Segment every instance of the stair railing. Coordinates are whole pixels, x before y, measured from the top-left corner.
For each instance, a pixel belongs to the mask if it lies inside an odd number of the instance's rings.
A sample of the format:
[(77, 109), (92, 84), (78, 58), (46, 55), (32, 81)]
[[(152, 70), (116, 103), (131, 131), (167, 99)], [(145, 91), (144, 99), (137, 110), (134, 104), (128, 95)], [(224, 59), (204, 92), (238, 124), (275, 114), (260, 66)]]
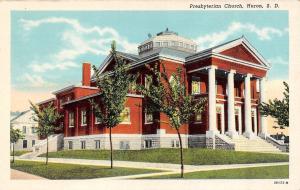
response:
[(266, 141), (270, 143), (275, 146), (282, 151), (287, 152), (289, 152), (289, 144), (286, 144), (279, 141), (268, 135), (267, 137), (266, 135)]

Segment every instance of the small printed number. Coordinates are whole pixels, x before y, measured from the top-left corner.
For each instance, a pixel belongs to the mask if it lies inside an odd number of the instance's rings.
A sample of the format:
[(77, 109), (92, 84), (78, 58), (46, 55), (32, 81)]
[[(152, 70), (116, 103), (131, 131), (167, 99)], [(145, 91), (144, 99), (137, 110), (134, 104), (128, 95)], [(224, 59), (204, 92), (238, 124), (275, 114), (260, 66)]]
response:
[(274, 181), (274, 184), (288, 184), (288, 181)]

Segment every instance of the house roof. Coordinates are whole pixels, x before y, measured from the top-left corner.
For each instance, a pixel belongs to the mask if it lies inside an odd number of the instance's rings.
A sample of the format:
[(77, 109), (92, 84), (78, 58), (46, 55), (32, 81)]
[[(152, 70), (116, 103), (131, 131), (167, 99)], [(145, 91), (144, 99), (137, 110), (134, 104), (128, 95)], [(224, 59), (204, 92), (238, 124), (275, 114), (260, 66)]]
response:
[(55, 100), (55, 98), (52, 98), (45, 100), (37, 103), (37, 105), (40, 105), (51, 101)]
[(135, 54), (128, 53), (117, 51), (117, 55), (118, 54), (123, 57), (126, 58), (130, 59), (134, 61), (138, 61), (140, 58), (140, 56)]
[(97, 89), (99, 88), (89, 86), (75, 85), (71, 85), (69, 86), (68, 86), (59, 90), (52, 92), (52, 94), (56, 95), (63, 92), (70, 90), (74, 88), (80, 88), (93, 89)]
[(30, 111), (31, 110), (27, 110), (25, 111), (24, 111), (19, 114), (10, 120), (10, 122), (12, 122), (20, 117)]
[[(117, 55), (132, 62), (136, 62), (140, 60), (140, 56), (138, 55), (133, 54), (129, 53), (122, 52), (118, 51), (116, 51)], [(99, 65), (99, 69), (100, 73), (104, 73), (103, 72), (111, 61), (112, 59), (112, 54), (110, 53), (104, 60), (100, 66)], [(95, 79), (95, 75), (97, 74), (94, 73), (91, 78), (92, 80)]]
[[(153, 51), (148, 52), (141, 55), (138, 55), (121, 52), (118, 51), (117, 54), (122, 57), (131, 61), (129, 64), (134, 65), (138, 65), (141, 63), (145, 62), (145, 60), (151, 59), (157, 57), (164, 57), (176, 60), (182, 62), (184, 62), (186, 57), (192, 54), (193, 53), (190, 53), (178, 50), (165, 47), (161, 47), (163, 48), (158, 48), (153, 50)], [(100, 74), (104, 72), (105, 69), (108, 65), (112, 59), (112, 55), (110, 53), (99, 67)], [(95, 74), (94, 74), (91, 79), (94, 80), (95, 78)]]

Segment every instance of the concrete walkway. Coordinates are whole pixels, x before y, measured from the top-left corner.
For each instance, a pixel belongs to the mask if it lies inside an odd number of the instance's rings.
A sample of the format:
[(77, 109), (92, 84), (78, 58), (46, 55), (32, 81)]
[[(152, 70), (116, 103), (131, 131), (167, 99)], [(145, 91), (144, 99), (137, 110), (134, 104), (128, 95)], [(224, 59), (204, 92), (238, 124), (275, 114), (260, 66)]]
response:
[[(184, 165), (184, 173), (203, 171), (217, 170), (228, 169), (247, 168), (254, 167), (275, 166), (284, 165), (288, 165), (288, 162), (283, 162), (281, 163), (266, 163), (246, 164), (239, 164), (219, 165), (206, 165), (200, 166), (188, 165)], [(178, 169), (173, 169), (170, 171), (162, 172), (158, 173), (140, 174), (127, 176), (123, 176), (111, 177), (108, 179), (131, 179), (144, 178), (153, 176), (166, 175), (174, 174), (178, 174), (182, 171), (181, 170), (177, 168)], [(180, 167), (179, 164), (178, 167)]]
[(41, 179), (46, 180), (48, 179), (38, 176), (34, 175), (20, 171), (12, 169), (11, 170), (11, 179), (15, 179), (28, 180), (39, 180)]
[[(121, 161), (114, 161), (114, 166), (117, 167), (140, 168), (147, 169), (153, 169), (160, 170), (164, 171), (159, 173), (141, 174), (127, 176), (109, 177), (112, 179), (129, 179), (147, 177), (159, 175), (163, 175), (180, 173), (180, 164), (158, 163), (143, 162)], [(184, 169), (185, 173), (197, 171), (222, 170), (220, 169), (233, 169), (240, 168), (257, 167), (270, 166), (285, 165), (290, 164), (287, 162), (277, 162), (273, 163), (265, 163), (243, 164), (237, 164), (215, 165), (184, 165)], [(80, 159), (58, 158), (49, 158), (48, 162), (57, 163), (76, 164), (85, 165), (106, 166), (110, 166), (110, 161), (106, 160), (94, 160)], [(16, 156), (15, 160), (20, 160), (37, 161), (44, 162), (46, 158), (38, 157), (30, 159), (22, 159)]]

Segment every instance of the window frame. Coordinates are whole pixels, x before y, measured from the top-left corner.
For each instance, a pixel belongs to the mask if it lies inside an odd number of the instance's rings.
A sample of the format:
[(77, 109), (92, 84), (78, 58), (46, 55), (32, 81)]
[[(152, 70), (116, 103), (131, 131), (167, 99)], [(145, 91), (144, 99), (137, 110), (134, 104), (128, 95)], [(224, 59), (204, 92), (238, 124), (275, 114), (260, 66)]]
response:
[[(74, 114), (75, 116), (74, 112), (69, 112), (68, 117), (69, 117), (68, 120), (69, 124), (68, 122), (69, 128), (74, 128), (75, 126), (75, 119)], [(71, 116), (72, 114), (72, 118)]]
[(120, 150), (130, 150), (130, 141), (125, 140), (121, 140), (119, 143), (119, 146)]
[(101, 124), (101, 121), (98, 121), (98, 118), (100, 118), (95, 115), (95, 124)]
[(36, 133), (36, 128), (35, 127), (31, 127), (31, 133), (34, 134)]
[[(151, 139), (148, 139), (144, 140), (144, 147), (145, 149), (149, 149), (153, 148), (153, 140)], [(150, 146), (149, 147), (149, 145), (150, 145)]]
[(179, 148), (180, 147), (180, 143), (179, 140), (175, 139), (172, 139), (171, 144), (171, 148)]
[[(81, 125), (82, 126), (87, 126), (87, 112), (86, 108), (82, 108), (84, 109), (81, 109), (81, 123), (80, 121)], [(85, 121), (85, 123), (82, 122)], [(83, 114), (84, 113), (86, 114)]]
[[(23, 146), (22, 144), (23, 149), (29, 148), (28, 147), (28, 142), (25, 138), (23, 141)], [(27, 146), (24, 146), (25, 145)]]
[(63, 102), (62, 98), (60, 99), (59, 100), (59, 106), (61, 110), (63, 108), (62, 104)]
[(81, 145), (81, 149), (84, 150), (86, 149), (86, 141), (84, 140), (79, 142), (82, 144)]
[(161, 42), (155, 42), (155, 47), (161, 47)]
[(73, 141), (68, 141), (68, 149), (71, 150), (73, 149)]
[[(194, 118), (194, 123), (198, 124), (196, 123), (202, 123), (202, 113), (197, 113), (196, 111)], [(200, 114), (200, 120), (197, 120), (197, 116), (199, 116)]]
[(101, 141), (99, 140), (95, 140), (95, 149), (101, 149)]
[(122, 124), (131, 124), (131, 116), (130, 111), (131, 113), (130, 107), (124, 107), (123, 111), (120, 113), (120, 118), (121, 116), (121, 115), (124, 111), (124, 110), (128, 109), (128, 113), (129, 121), (125, 121), (123, 120), (119, 123)]
[[(146, 110), (144, 114), (145, 120), (145, 124), (153, 124), (154, 120), (154, 118), (153, 113), (147, 113), (147, 112)], [(147, 121), (147, 115), (152, 115), (152, 120), (151, 121)]]
[[(191, 88), (192, 86), (191, 90), (192, 90), (191, 94), (193, 95), (197, 95), (201, 94), (201, 78), (199, 77), (192, 77)], [(199, 87), (199, 92), (194, 92), (193, 89), (193, 83), (197, 83), (198, 89)]]
[(131, 82), (129, 85), (129, 89), (130, 93), (131, 93), (135, 94), (137, 90), (137, 82), (135, 81)]
[(144, 77), (144, 87), (147, 89), (149, 89), (151, 84), (152, 80), (148, 80), (148, 77), (152, 75), (147, 75), (147, 73)]
[(175, 47), (176, 45), (176, 43), (175, 45), (176, 41), (171, 41), (171, 46)]
[(26, 126), (22, 126), (22, 132), (23, 134), (27, 134), (27, 127)]

